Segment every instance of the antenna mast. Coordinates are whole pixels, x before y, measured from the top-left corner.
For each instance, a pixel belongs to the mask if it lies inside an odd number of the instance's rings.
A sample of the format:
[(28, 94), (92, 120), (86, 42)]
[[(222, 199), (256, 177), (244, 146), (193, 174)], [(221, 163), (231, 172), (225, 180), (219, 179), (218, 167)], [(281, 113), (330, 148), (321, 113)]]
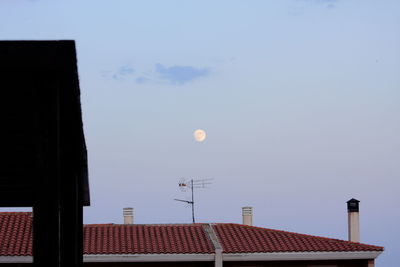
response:
[(189, 187), (191, 191), (191, 201), (187, 200), (178, 199), (174, 199), (174, 200), (187, 203), (191, 205), (192, 213), (192, 222), (195, 223), (195, 215), (194, 188), (207, 188), (206, 185), (209, 185), (213, 179), (201, 179), (197, 180), (191, 179), (189, 183), (184, 180), (186, 179), (181, 179), (179, 183), (179, 188), (183, 191), (185, 192)]

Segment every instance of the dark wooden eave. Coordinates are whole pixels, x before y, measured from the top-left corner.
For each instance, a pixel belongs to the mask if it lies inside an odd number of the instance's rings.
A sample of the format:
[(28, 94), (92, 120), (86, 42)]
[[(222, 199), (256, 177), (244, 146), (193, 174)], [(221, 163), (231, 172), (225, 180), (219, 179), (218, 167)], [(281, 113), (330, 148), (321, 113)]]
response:
[[(3, 159), (0, 164), (0, 207), (26, 207), (33, 206), (38, 198), (43, 199), (43, 194), (49, 194), (48, 190), (65, 190), (62, 183), (51, 189), (52, 179), (63, 175), (52, 169), (51, 164), (60, 165), (56, 170), (68, 170), (69, 175), (75, 176), (76, 187), (81, 205), (88, 206), (90, 202), (88, 178), (87, 154), (83, 130), (80, 99), (80, 92), (75, 47), (74, 41), (0, 41), (0, 100), (1, 132), (0, 145)], [(63, 180), (70, 179), (65, 174)]]

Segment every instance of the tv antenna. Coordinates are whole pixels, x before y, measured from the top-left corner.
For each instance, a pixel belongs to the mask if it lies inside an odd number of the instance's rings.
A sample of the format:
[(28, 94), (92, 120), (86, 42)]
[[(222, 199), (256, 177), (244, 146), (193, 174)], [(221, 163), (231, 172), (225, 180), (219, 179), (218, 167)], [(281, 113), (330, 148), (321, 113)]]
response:
[(176, 201), (184, 202), (191, 205), (192, 211), (192, 222), (195, 223), (195, 213), (194, 209), (195, 205), (194, 198), (194, 189), (197, 188), (209, 188), (206, 186), (212, 184), (210, 181), (214, 179), (196, 179), (198, 180), (192, 179), (188, 181), (186, 181), (183, 177), (179, 182), (179, 187), (181, 191), (185, 192), (188, 190), (192, 191), (191, 192), (191, 201), (187, 200), (177, 199), (173, 199)]

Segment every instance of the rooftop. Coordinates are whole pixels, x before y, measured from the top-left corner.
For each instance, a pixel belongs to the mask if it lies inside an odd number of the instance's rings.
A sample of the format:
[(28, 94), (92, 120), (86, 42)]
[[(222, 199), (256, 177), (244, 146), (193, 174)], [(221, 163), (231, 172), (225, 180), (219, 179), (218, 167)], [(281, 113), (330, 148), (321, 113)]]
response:
[[(205, 225), (211, 225), (222, 247), (224, 253), (261, 253), (284, 252), (345, 252), (368, 251), (383, 251), (383, 247), (364, 244), (335, 239), (289, 232), (258, 227), (231, 223), (204, 224), (199, 223), (195, 224), (135, 224), (131, 225), (115, 224), (96, 224), (84, 225), (84, 255), (111, 254), (214, 254), (214, 246), (205, 229)], [(32, 212), (0, 212), (0, 256), (32, 256)]]

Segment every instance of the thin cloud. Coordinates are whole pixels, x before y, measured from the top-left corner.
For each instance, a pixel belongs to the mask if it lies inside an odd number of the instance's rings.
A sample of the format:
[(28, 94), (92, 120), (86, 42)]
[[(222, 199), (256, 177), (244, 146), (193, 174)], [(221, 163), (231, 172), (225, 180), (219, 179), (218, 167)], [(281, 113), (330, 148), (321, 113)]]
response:
[(120, 67), (118, 71), (118, 74), (121, 75), (129, 75), (134, 73), (134, 69), (131, 67), (127, 65)]
[(329, 9), (333, 9), (337, 7), (339, 0), (294, 0), (294, 5), (290, 8), (289, 13), (289, 14), (294, 15), (300, 15), (306, 12), (309, 8), (313, 7), (317, 7)]
[(190, 66), (182, 66), (174, 65), (176, 66), (166, 67), (161, 64), (155, 64), (155, 71), (161, 80), (167, 81), (172, 84), (184, 84), (192, 81), (201, 77), (205, 77), (205, 76), (209, 75), (209, 70), (205, 68), (197, 68)]
[(106, 71), (102, 73), (103, 78), (117, 80), (122, 80), (129, 76), (133, 76), (135, 74), (135, 70), (130, 66), (128, 65), (124, 65), (120, 67), (115, 71)]
[(151, 80), (149, 80), (149, 79), (143, 76), (141, 76), (135, 79), (136, 83), (141, 84), (143, 84)]
[(316, 4), (324, 5), (327, 8), (332, 9), (330, 8), (335, 8), (338, 1), (339, 0), (315, 0), (313, 1), (317, 3)]
[(115, 71), (103, 71), (101, 75), (105, 79), (113, 80), (118, 81), (123, 81), (127, 82), (132, 81), (138, 84), (150, 84), (148, 83), (163, 84), (182, 85), (193, 81), (202, 77), (207, 77), (210, 73), (209, 68), (199, 68), (191, 66), (185, 66), (175, 65), (168, 67), (159, 63), (154, 65), (153, 69), (147, 71), (143, 71), (137, 72), (134, 68), (129, 65), (124, 65), (120, 67)]
[(306, 2), (316, 4), (334, 4), (338, 2), (340, 0), (296, 0), (299, 2)]

